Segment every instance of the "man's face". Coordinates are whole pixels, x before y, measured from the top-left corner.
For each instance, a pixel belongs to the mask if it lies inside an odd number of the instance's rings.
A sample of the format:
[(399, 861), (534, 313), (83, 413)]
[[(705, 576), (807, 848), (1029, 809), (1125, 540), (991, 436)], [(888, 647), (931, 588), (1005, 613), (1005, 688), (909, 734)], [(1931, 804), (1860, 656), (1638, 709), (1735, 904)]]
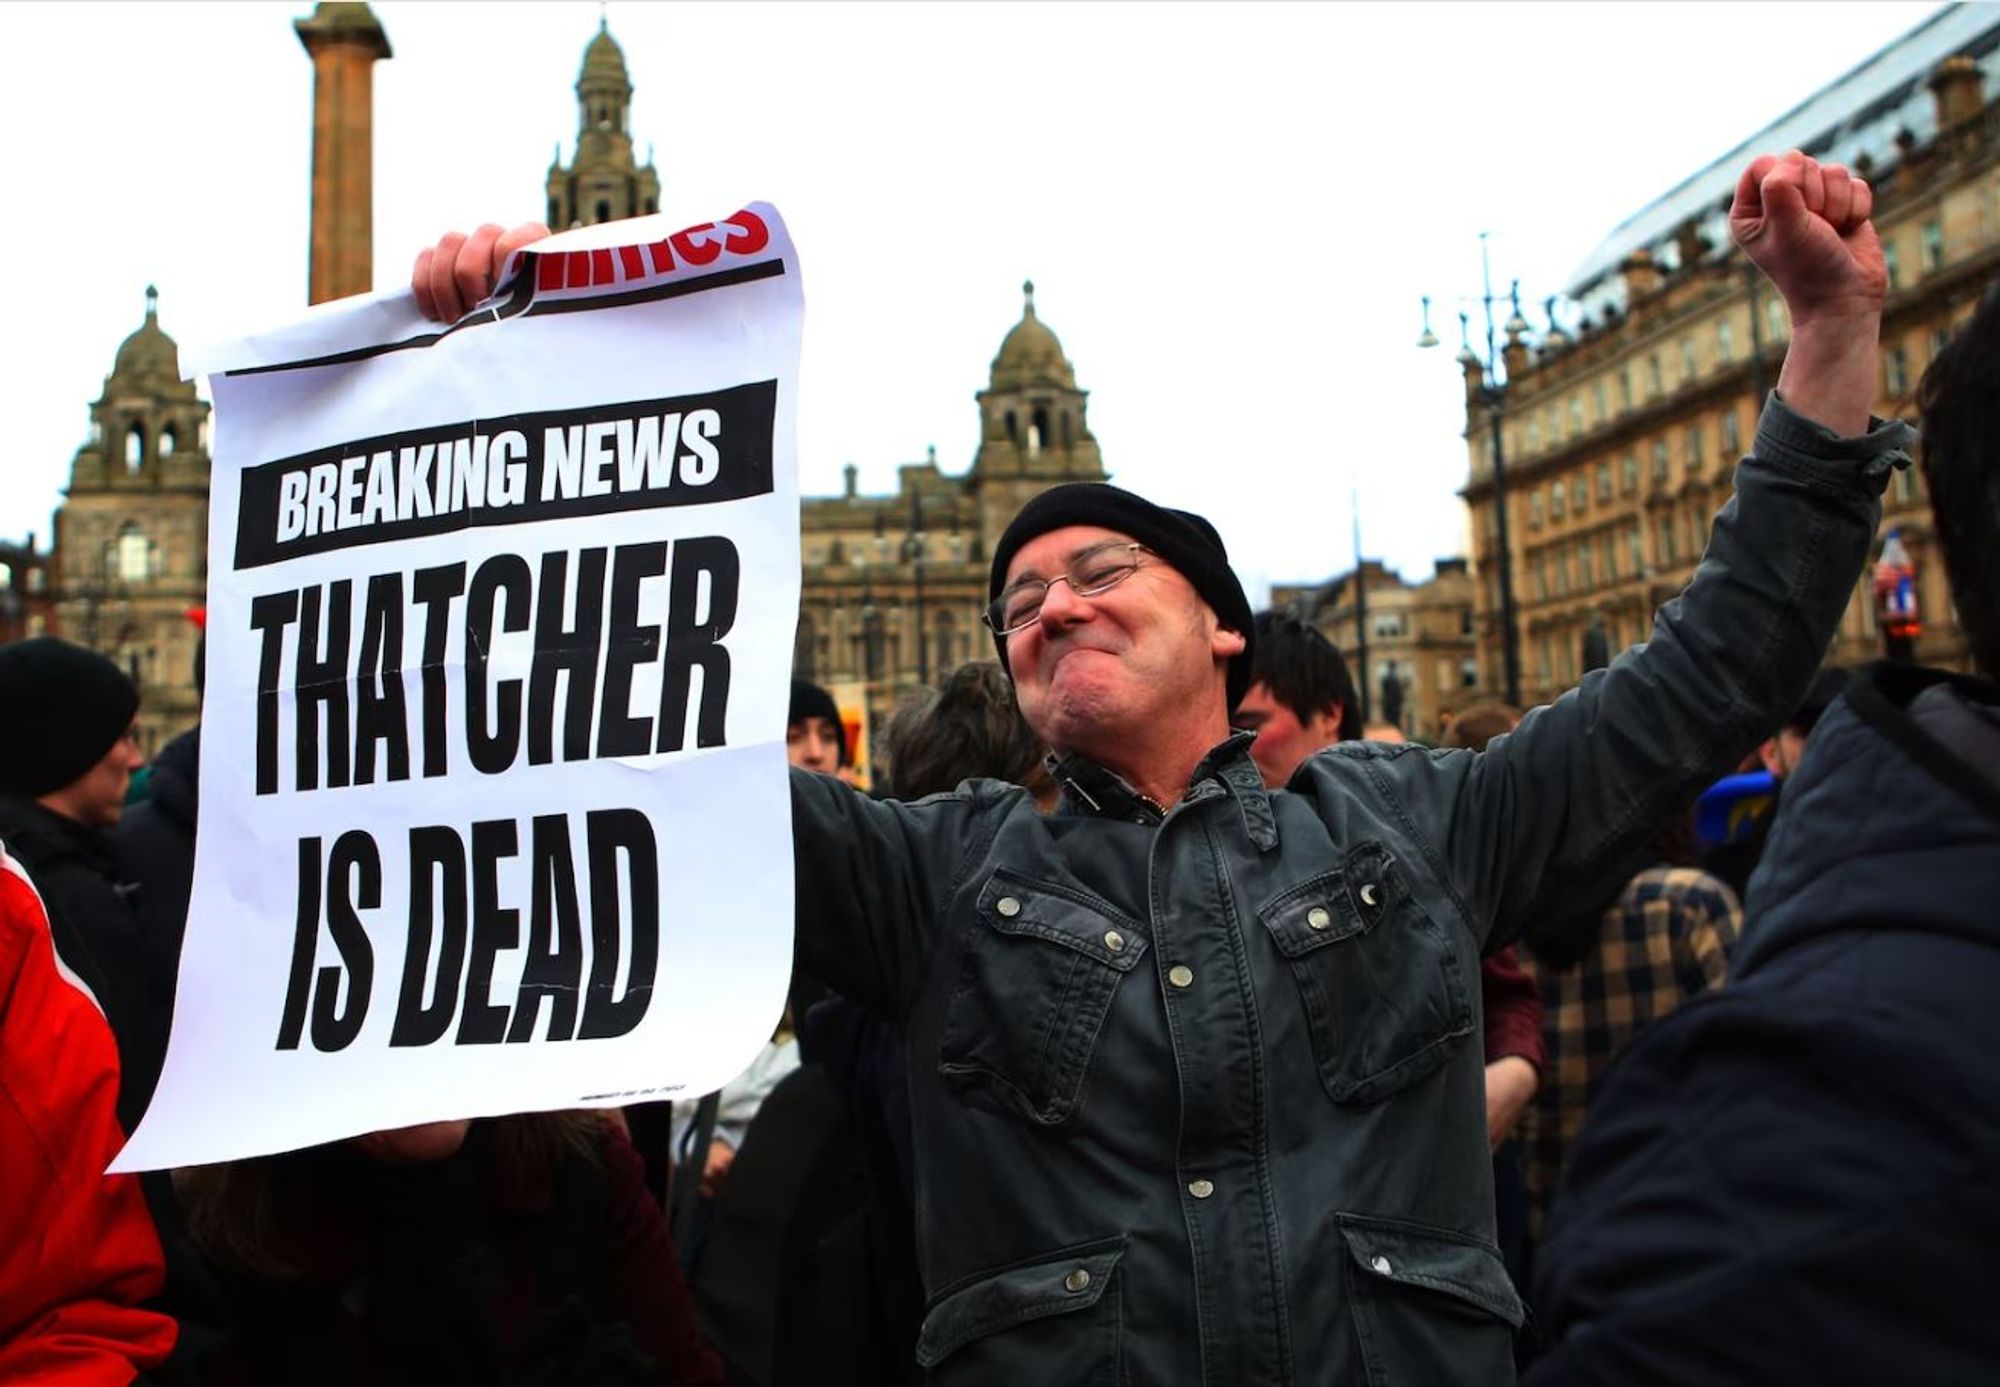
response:
[(787, 732), (787, 754), (789, 763), (798, 768), (829, 774), (837, 771), (839, 760), (839, 730), (831, 719), (821, 716), (812, 716), (790, 723)]
[[(1115, 760), (1132, 731), (1143, 730), (1151, 741), (1184, 725), (1192, 736), (1217, 719), (1227, 693), (1220, 664), (1244, 648), (1242, 635), (1219, 627), (1214, 613), (1182, 575), (1154, 555), (1141, 554), (1136, 573), (1095, 597), (1079, 597), (1065, 580), (1050, 587), (1036, 621), (1005, 638), (1019, 706), (1030, 727), (1049, 747)], [(1020, 548), (1008, 570), (1005, 588), (1027, 578), (1051, 579), (1063, 576), (1078, 558), (1101, 546), (1132, 543), (1129, 536), (1095, 526), (1070, 526), (1040, 535)]]
[(1342, 709), (1338, 702), (1302, 722), (1291, 708), (1277, 700), (1266, 683), (1260, 680), (1252, 684), (1230, 719), (1233, 725), (1256, 733), (1250, 752), (1268, 788), (1282, 787), (1307, 756), (1338, 741)]
[(53, 811), (87, 827), (102, 829), (115, 825), (121, 816), (132, 773), (144, 765), (145, 759), (138, 746), (136, 719), (95, 765), (75, 781), (42, 798), (42, 802)]

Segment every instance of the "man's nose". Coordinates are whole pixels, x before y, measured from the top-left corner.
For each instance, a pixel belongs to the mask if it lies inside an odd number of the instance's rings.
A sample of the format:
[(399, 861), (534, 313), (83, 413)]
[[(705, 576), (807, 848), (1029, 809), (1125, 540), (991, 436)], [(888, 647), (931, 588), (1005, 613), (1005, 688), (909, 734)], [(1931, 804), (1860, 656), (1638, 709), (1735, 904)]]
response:
[(1090, 600), (1076, 594), (1067, 578), (1052, 582), (1045, 593), (1039, 615), (1039, 622), (1045, 626), (1059, 627), (1087, 619), (1093, 610)]

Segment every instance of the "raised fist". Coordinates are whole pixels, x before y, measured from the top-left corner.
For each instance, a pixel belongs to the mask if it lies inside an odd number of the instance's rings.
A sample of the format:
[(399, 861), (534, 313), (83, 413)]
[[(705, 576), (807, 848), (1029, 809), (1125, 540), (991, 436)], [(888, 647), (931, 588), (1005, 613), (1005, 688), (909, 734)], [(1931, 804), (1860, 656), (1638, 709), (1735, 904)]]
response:
[(1874, 195), (1866, 182), (1839, 165), (1823, 165), (1796, 150), (1781, 156), (1759, 156), (1740, 177), (1729, 215), (1733, 238), (1783, 295), (1796, 326), (1818, 320), (1879, 314), (1888, 284), (1882, 248), (1870, 219)]
[(551, 235), (547, 227), (539, 223), (527, 223), (508, 231), (489, 222), (468, 236), (448, 231), (435, 246), (420, 252), (413, 268), (411, 287), (422, 315), (439, 321), (454, 322), (491, 293), (499, 273), (515, 250)]

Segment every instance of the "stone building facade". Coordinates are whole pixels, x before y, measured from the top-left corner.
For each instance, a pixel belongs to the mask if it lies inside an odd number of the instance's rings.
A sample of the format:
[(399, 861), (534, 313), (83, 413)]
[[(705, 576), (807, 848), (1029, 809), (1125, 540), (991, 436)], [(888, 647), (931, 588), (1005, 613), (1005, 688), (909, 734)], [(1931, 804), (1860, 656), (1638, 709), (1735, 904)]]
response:
[[(976, 393), (982, 439), (967, 471), (949, 474), (931, 457), (901, 466), (893, 494), (859, 494), (852, 465), (843, 494), (802, 500), (803, 589), (794, 663), (798, 672), (826, 683), (861, 687), (867, 712), (879, 722), (902, 694), (968, 660), (991, 658), (991, 642), (981, 622), (990, 547), (1022, 504), (1051, 484), (1106, 477), (1087, 419), (1087, 398), (1056, 335), (1040, 319), (1028, 284), (1022, 316), (1000, 343), (985, 389)], [(199, 718), (192, 661), (199, 632), (186, 613), (205, 602), (209, 407), (180, 376), (175, 343), (159, 328), (156, 296), (149, 289), (145, 324), (120, 346), (56, 520), (55, 557), (0, 554), (0, 620), (20, 608), (19, 635), (30, 633), (28, 590), (46, 566), (52, 595), (41, 626), (118, 657), (142, 685), (141, 741), (149, 753)], [(580, 125), (575, 160), (553, 165), (548, 182), (550, 224), (556, 228), (656, 212), (659, 188), (653, 166), (637, 164), (629, 131), (630, 83), (620, 47), (603, 26), (586, 49), (577, 85)], [(322, 70), (324, 29), (369, 50), (367, 6), (322, 4), (298, 29)], [(328, 115), (323, 99), (316, 107), (314, 293), (319, 294), (322, 226), (352, 222), (320, 209), (320, 127), (354, 124)]]
[[(794, 673), (845, 690), (859, 690), (862, 709), (878, 727), (902, 695), (966, 661), (991, 658), (993, 646), (981, 620), (991, 546), (1023, 503), (1063, 480), (1105, 480), (1102, 458), (1086, 421), (1087, 398), (1056, 335), (1038, 318), (1031, 284), (1026, 284), (1022, 317), (1005, 336), (977, 399), (982, 439), (966, 472), (946, 472), (934, 455), (900, 466), (894, 492), (862, 495), (851, 463), (841, 495), (802, 498), (802, 601), (795, 643)], [(603, 23), (586, 48), (578, 81), (579, 127), (574, 161), (552, 163), (547, 184), (548, 224), (556, 229), (652, 213), (658, 210), (659, 180), (652, 163), (639, 164), (630, 130), (631, 83), (622, 49)]]
[[(1585, 634), (1601, 622), (1615, 651), (1645, 638), (1654, 610), (1690, 581), (1714, 515), (1730, 496), (1734, 465), (1751, 440), (1763, 394), (1777, 382), (1789, 333), (1784, 306), (1729, 242), (1726, 212), (1737, 175), (1755, 152), (1793, 147), (1854, 168), (1870, 180), (1891, 275), (1875, 413), (1912, 418), (1919, 376), (2000, 268), (2000, 12), (1977, 6), (1948, 7), (1623, 224), (1597, 249), (1570, 289), (1571, 323), (1507, 338), (1502, 443), (1523, 700), (1547, 702), (1581, 677)], [(1472, 511), (1481, 674), (1487, 690), (1501, 686), (1497, 531), (1488, 409), (1479, 390), (1479, 364), (1464, 355), (1470, 476), (1463, 494)], [(1929, 516), (1917, 471), (1899, 472), (1886, 495), (1882, 534), (1897, 528), (1917, 563), (1925, 633), (1914, 654), (1923, 663), (1963, 669), (1968, 658), (1929, 539)], [(1856, 584), (1831, 660), (1861, 664), (1884, 653), (1868, 577)]]
[(935, 456), (900, 467), (894, 494), (858, 495), (852, 464), (842, 495), (802, 500), (803, 587), (794, 661), (795, 673), (827, 684), (863, 684), (868, 712), (879, 723), (904, 691), (937, 680), (960, 662), (992, 658), (991, 638), (981, 621), (992, 545), (1025, 502), (1056, 483), (1106, 480), (1099, 447), (1087, 424), (1087, 398), (1058, 339), (1037, 314), (1031, 283), (1024, 286), (1023, 316), (1006, 335), (991, 365), (987, 387), (976, 394), (982, 438), (968, 471), (955, 475), (941, 470)]
[(0, 542), (0, 644), (36, 636), (60, 634), (55, 608), (52, 553), (37, 549), (35, 534), (31, 532), (22, 543)]
[(622, 50), (601, 19), (599, 31), (588, 44), (575, 90), (580, 108), (575, 158), (564, 166), (559, 146), (547, 177), (547, 224), (553, 231), (658, 212), (660, 184), (652, 162), (637, 164), (630, 128), (630, 107), (633, 90)]
[(1358, 586), (1352, 570), (1317, 585), (1273, 585), (1271, 607), (1290, 611), (1313, 623), (1340, 650), (1358, 686), (1365, 684), (1364, 715), (1370, 724), (1395, 723), (1407, 737), (1433, 743), (1441, 739), (1457, 712), (1482, 699), (1474, 638), (1473, 582), (1465, 558), (1439, 558), (1432, 579), (1411, 583), (1377, 561), (1363, 561)]
[(92, 404), (88, 438), (73, 459), (65, 500), (55, 516), (55, 617), (60, 635), (113, 656), (140, 687), (140, 745), (149, 755), (200, 717), (194, 669), (200, 630), (188, 613), (205, 604), (209, 462), (207, 428), (210, 407), (181, 376), (175, 342), (159, 327), (157, 294), (148, 288), (144, 323), (120, 345), (99, 399)]

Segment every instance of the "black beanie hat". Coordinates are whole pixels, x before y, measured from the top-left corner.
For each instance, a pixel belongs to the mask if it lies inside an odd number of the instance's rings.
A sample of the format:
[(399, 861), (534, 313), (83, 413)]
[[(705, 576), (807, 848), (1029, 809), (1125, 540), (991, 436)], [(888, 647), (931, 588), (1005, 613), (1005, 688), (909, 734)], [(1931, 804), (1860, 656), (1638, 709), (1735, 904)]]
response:
[(139, 704), (137, 688), (115, 662), (96, 652), (53, 637), (44, 636), (0, 646), (0, 791), (35, 798), (73, 783), (98, 763), (128, 729)]
[(836, 702), (827, 690), (812, 681), (794, 678), (792, 682), (788, 718), (788, 727), (814, 717), (824, 718), (831, 722), (835, 730), (840, 765), (845, 766), (850, 762), (846, 739), (846, 730)]
[[(989, 581), (989, 600), (998, 599), (1012, 559), (1024, 544), (1042, 534), (1072, 525), (1095, 525), (1131, 536), (1180, 572), (1215, 612), (1221, 626), (1242, 634), (1246, 648), (1230, 660), (1227, 673), (1227, 705), (1232, 711), (1252, 683), (1254, 624), (1251, 607), (1229, 564), (1226, 548), (1212, 524), (1197, 514), (1162, 507), (1108, 483), (1061, 484), (1035, 497), (1025, 505), (1003, 533), (994, 552)], [(994, 639), (1002, 668), (1008, 668), (1006, 638), (995, 633)]]

